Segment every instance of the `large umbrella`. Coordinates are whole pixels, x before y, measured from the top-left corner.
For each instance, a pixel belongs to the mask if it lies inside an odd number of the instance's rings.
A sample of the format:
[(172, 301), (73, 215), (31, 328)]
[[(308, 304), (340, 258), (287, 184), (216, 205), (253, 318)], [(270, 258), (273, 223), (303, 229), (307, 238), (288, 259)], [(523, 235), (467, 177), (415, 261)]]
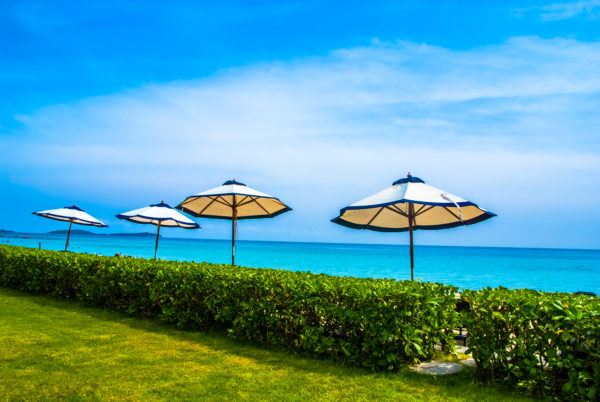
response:
[(220, 186), (188, 197), (180, 204), (176, 208), (196, 217), (203, 217), (217, 219), (226, 219), (232, 221), (232, 265), (235, 265), (235, 236), (237, 229), (237, 220), (247, 219), (272, 218), (292, 209), (278, 199), (274, 197), (251, 188), (233, 179), (224, 183)]
[(413, 231), (418, 229), (427, 230), (435, 230), (475, 224), (497, 215), (480, 208), (474, 203), (426, 184), (423, 180), (409, 174), (405, 178), (398, 180), (390, 187), (340, 210), (340, 215), (331, 222), (355, 229), (365, 229), (383, 232), (398, 232), (409, 231), (410, 244), (411, 280), (414, 276)]
[(73, 206), (37, 212), (32, 212), (35, 215), (61, 221), (69, 221), (70, 223), (65, 247), (65, 251), (67, 251), (72, 225), (74, 223), (82, 225), (101, 227), (108, 227), (104, 223), (93, 217), (74, 204)]
[(123, 213), (116, 215), (117, 218), (127, 220), (135, 223), (146, 224), (152, 224), (157, 226), (157, 232), (155, 246), (155, 253), (154, 257), (156, 260), (159, 235), (161, 226), (166, 227), (179, 227), (187, 229), (196, 229), (201, 227), (198, 224), (177, 211), (163, 201), (161, 203)]

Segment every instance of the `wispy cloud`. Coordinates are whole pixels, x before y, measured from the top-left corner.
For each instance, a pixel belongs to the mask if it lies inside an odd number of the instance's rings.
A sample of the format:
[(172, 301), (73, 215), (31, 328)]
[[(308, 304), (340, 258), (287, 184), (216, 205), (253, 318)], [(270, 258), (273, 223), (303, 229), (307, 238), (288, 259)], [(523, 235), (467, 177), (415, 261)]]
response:
[[(288, 227), (301, 234), (307, 225), (322, 233), (320, 240), (330, 240), (335, 231), (327, 221), (340, 208), (384, 187), (409, 170), (442, 188), (471, 199), (501, 214), (510, 211), (544, 211), (553, 215), (562, 194), (568, 193), (575, 208), (599, 210), (600, 192), (594, 180), (600, 173), (600, 141), (597, 135), (600, 124), (600, 44), (561, 39), (549, 40), (516, 37), (501, 45), (458, 51), (409, 42), (375, 43), (371, 46), (338, 50), (325, 57), (303, 59), (231, 69), (203, 79), (159, 84), (65, 105), (50, 106), (27, 116), (18, 116), (25, 128), (0, 138), (0, 145), (8, 151), (0, 163), (14, 181), (56, 194), (74, 191), (111, 205), (122, 205), (126, 197), (132, 206), (171, 194), (175, 200), (218, 184), (233, 176), (266, 192), (276, 194), (296, 208)], [(578, 218), (557, 217), (556, 226)], [(258, 225), (254, 233), (265, 238), (270, 236)], [(517, 223), (505, 217), (504, 226)]]
[(594, 20), (600, 18), (600, 0), (585, 0), (580, 1), (561, 3), (554, 3), (540, 8), (540, 16), (543, 21), (554, 21), (567, 19), (582, 16), (585, 18)]

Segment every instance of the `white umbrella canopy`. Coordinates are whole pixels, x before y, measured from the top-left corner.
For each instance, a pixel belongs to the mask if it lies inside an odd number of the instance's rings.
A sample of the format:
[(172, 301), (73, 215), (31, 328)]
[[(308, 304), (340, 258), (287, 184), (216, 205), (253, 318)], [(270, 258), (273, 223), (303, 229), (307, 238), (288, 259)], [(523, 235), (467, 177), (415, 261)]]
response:
[(175, 208), (197, 217), (232, 220), (232, 265), (235, 265), (235, 235), (237, 227), (237, 220), (248, 219), (273, 218), (292, 209), (275, 197), (261, 192), (233, 179), (225, 182), (220, 186), (188, 197)]
[(65, 251), (67, 251), (71, 229), (73, 223), (83, 225), (101, 227), (109, 227), (99, 220), (93, 217), (75, 205), (57, 209), (46, 210), (32, 213), (35, 215), (61, 221), (66, 221), (70, 222), (66, 243), (65, 247)]
[(364, 229), (383, 232), (397, 232), (410, 231), (411, 280), (413, 279), (414, 263), (412, 231), (420, 229), (425, 230), (438, 230), (474, 224), (491, 218), (497, 215), (479, 207), (474, 203), (429, 185), (419, 178), (408, 174), (406, 178), (398, 180), (390, 187), (340, 210), (340, 214), (332, 222), (355, 229)]
[(157, 233), (155, 247), (155, 253), (154, 257), (156, 260), (159, 235), (161, 226), (164, 227), (180, 227), (186, 229), (197, 229), (201, 226), (174, 209), (163, 201), (161, 203), (152, 205), (116, 215), (117, 218), (127, 220), (135, 223), (146, 224), (152, 224), (157, 226)]

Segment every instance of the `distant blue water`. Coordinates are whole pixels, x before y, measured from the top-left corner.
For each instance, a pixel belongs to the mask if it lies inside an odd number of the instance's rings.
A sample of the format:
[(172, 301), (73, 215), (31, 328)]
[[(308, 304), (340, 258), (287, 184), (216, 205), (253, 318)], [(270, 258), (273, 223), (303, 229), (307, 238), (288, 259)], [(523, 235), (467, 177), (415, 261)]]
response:
[[(425, 281), (447, 283), (463, 288), (476, 289), (487, 287), (527, 288), (548, 291), (590, 291), (600, 294), (600, 250), (546, 249), (471, 247), (415, 246), (415, 277)], [(236, 263), (243, 266), (276, 268), (344, 276), (404, 279), (410, 279), (410, 267), (408, 246), (348, 244), (245, 241), (236, 241)], [(208, 240), (161, 238), (157, 257), (168, 260), (205, 261), (215, 263), (231, 263), (231, 243), (224, 240)], [(152, 258), (154, 254), (154, 238), (138, 238), (71, 235), (69, 251), (109, 255), (119, 252), (132, 256)], [(64, 250), (65, 235), (31, 234), (31, 239), (18, 238), (4, 233), (0, 240), (0, 244), (10, 244), (37, 248), (40, 241), (43, 249)]]

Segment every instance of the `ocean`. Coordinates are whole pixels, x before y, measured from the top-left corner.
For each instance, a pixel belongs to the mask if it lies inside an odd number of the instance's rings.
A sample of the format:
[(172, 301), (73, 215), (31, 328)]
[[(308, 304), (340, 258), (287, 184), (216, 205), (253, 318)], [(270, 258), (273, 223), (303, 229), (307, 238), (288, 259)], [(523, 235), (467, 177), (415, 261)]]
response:
[[(567, 292), (582, 291), (600, 293), (600, 250), (472, 247), (427, 246), (415, 245), (415, 279), (455, 285), (463, 289), (478, 289), (485, 287), (529, 288), (538, 290)], [(381, 278), (410, 279), (409, 248), (405, 245), (346, 244), (332, 243), (249, 241), (237, 240), (236, 245), (236, 264), (250, 267), (282, 269), (345, 276)], [(227, 240), (209, 240), (168, 238), (159, 239), (158, 258), (169, 260), (226, 263), (231, 263), (231, 243)], [(154, 254), (154, 237), (142, 237), (92, 236), (72, 233), (68, 251), (108, 255), (114, 255), (119, 252), (130, 256), (152, 258)], [(0, 244), (9, 244), (35, 248), (55, 250), (63, 250), (66, 238), (64, 234), (22, 234), (2, 233)]]

